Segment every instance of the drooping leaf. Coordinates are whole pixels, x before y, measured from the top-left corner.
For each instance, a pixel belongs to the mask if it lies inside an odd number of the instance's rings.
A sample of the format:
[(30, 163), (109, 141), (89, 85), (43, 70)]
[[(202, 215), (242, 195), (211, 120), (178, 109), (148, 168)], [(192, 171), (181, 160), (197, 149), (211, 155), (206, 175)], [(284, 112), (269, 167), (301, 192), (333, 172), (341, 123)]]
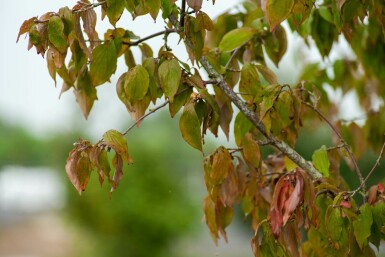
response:
[(215, 204), (211, 199), (210, 197), (206, 197), (203, 202), (203, 208), (205, 216), (206, 223), (210, 231), (210, 233), (216, 245), (218, 242), (219, 237), (218, 232), (218, 228), (216, 218), (215, 208)]
[(93, 86), (88, 72), (89, 71), (85, 70), (84, 71), (77, 79), (75, 84), (75, 88), (74, 92), (76, 97), (76, 101), (77, 101), (82, 111), (85, 118), (87, 119), (90, 112), (93, 106), (94, 101), (97, 100), (97, 95), (96, 90)]
[(242, 140), (242, 146), (243, 148), (242, 153), (246, 162), (250, 164), (255, 168), (257, 169), (260, 167), (261, 161), (261, 154), (259, 146), (255, 139), (254, 140), (251, 133), (246, 133)]
[(225, 52), (230, 52), (240, 47), (253, 38), (256, 32), (255, 29), (248, 27), (243, 27), (245, 28), (240, 28), (232, 30), (225, 34), (220, 43), (219, 46), (220, 51)]
[(166, 60), (160, 64), (158, 71), (159, 77), (162, 89), (165, 95), (170, 101), (172, 103), (174, 99), (174, 96), (177, 92), (179, 85), (181, 77), (182, 72), (178, 62), (176, 59)]
[(103, 134), (103, 141), (105, 145), (113, 149), (119, 155), (120, 155), (123, 161), (128, 164), (132, 163), (132, 160), (128, 153), (127, 141), (123, 134), (115, 130), (109, 130)]
[(155, 21), (157, 17), (160, 9), (161, 7), (161, 0), (147, 0), (145, 2), (149, 9), (149, 12), (151, 16)]
[(246, 63), (248, 64), (243, 65), (241, 71), (241, 77), (239, 85), (239, 89), (242, 94), (242, 97), (246, 100), (254, 99), (257, 95), (261, 92), (262, 88), (259, 77), (254, 65), (250, 63)]
[(264, 47), (268, 56), (272, 60), (277, 68), (280, 61), (286, 52), (287, 48), (287, 38), (285, 29), (280, 25), (278, 25), (272, 34), (265, 39), (265, 42)]
[(144, 98), (144, 97), (147, 93), (149, 86), (150, 81), (149, 80), (149, 75), (147, 71), (143, 66), (139, 65), (138, 65), (128, 71), (126, 76), (125, 79), (124, 85), (124, 89), (126, 96), (131, 103), (132, 104)]
[(328, 158), (326, 146), (322, 146), (321, 148), (315, 151), (314, 152), (312, 156), (312, 161), (316, 169), (322, 173), (325, 177), (328, 177), (329, 176), (329, 172), (330, 162)]
[(203, 0), (187, 0), (187, 3), (189, 7), (193, 9), (193, 10), (197, 12), (198, 11), (201, 9)]
[(59, 51), (63, 53), (66, 52), (67, 48), (67, 38), (64, 33), (64, 24), (61, 18), (57, 16), (53, 16), (49, 19), (48, 26), (48, 36), (49, 40)]
[(120, 18), (126, 6), (126, 1), (124, 0), (107, 0), (107, 9), (106, 13), (109, 20), (112, 25), (115, 26), (116, 23)]
[(242, 112), (239, 112), (236, 117), (235, 119), (234, 126), (234, 131), (235, 141), (238, 146), (241, 146), (242, 144), (242, 140), (245, 135), (253, 126), (253, 125)]
[(112, 179), (113, 181), (113, 183), (110, 192), (111, 193), (116, 190), (123, 175), (123, 161), (124, 161), (121, 155), (117, 153), (116, 153), (114, 157), (113, 158), (112, 163), (115, 169), (115, 171)]
[(295, 2), (294, 0), (266, 0), (266, 4), (265, 11), (270, 27), (270, 31), (274, 31), (277, 26), (290, 15), (291, 11), (294, 6)]
[(95, 48), (99, 43), (99, 38), (96, 29), (97, 16), (95, 10), (91, 8), (85, 11), (81, 12), (81, 17), (83, 22), (83, 26), (84, 30), (87, 35), (90, 42), (90, 48), (91, 50)]
[(358, 244), (361, 249), (367, 244), (367, 238), (370, 236), (371, 232), (371, 227), (373, 223), (373, 219), (372, 212), (370, 206), (366, 203), (360, 207), (360, 213), (357, 218), (357, 219), (353, 221), (354, 234)]
[(16, 42), (18, 42), (21, 35), (25, 34), (26, 33), (30, 30), (30, 27), (34, 24), (37, 19), (37, 17), (33, 17), (29, 19), (24, 21), (20, 28), (17, 38)]
[(90, 74), (93, 85), (97, 86), (102, 84), (109, 80), (112, 74), (115, 73), (117, 65), (117, 55), (115, 45), (113, 41), (109, 41), (99, 45), (93, 50), (92, 55), (92, 61), (90, 65)]
[(343, 224), (343, 219), (341, 215), (341, 210), (337, 207), (329, 206), (326, 212), (325, 218), (325, 222), (327, 230), (329, 236), (333, 242), (339, 242), (339, 241), (341, 237), (344, 225)]
[(185, 106), (179, 122), (179, 127), (182, 134), (183, 139), (190, 145), (194, 148), (198, 149), (198, 150), (202, 151), (202, 143), (200, 126), (200, 122), (197, 114), (195, 110), (194, 105), (192, 102), (187, 103)]

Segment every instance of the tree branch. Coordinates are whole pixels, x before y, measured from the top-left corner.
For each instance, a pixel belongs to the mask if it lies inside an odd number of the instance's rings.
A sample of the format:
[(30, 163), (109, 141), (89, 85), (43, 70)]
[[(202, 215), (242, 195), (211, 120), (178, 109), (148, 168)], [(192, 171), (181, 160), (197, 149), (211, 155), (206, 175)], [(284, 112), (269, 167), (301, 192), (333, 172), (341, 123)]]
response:
[[(257, 114), (249, 109), (245, 102), (239, 98), (235, 92), (229, 87), (225, 80), (223, 76), (216, 71), (205, 57), (203, 56), (199, 61), (206, 71), (210, 77), (218, 82), (218, 85), (221, 89), (230, 99), (238, 108), (266, 138), (274, 146), (289, 158), (300, 167), (305, 170), (315, 179), (321, 178), (322, 176), (320, 172), (316, 170), (314, 166), (309, 162), (307, 161), (291, 147), (284, 142), (278, 139), (273, 135), (267, 132), (263, 123), (259, 121)], [(177, 19), (171, 14), (169, 18), (172, 24), (173, 24), (177, 31), (183, 31), (179, 24)], [(187, 46), (193, 50), (194, 46), (190, 39), (187, 37), (185, 41)]]
[(360, 181), (361, 186), (362, 184), (362, 189), (365, 194), (366, 189), (365, 182), (362, 173), (354, 156), (350, 149), (350, 147), (348, 146), (340, 133), (333, 125), (323, 113), (318, 109), (309, 103), (302, 101), (302, 105), (303, 104), (310, 108), (314, 111), (325, 121), (338, 137), (343, 145), (343, 148), (347, 151), (350, 158), (354, 165), (356, 173)]

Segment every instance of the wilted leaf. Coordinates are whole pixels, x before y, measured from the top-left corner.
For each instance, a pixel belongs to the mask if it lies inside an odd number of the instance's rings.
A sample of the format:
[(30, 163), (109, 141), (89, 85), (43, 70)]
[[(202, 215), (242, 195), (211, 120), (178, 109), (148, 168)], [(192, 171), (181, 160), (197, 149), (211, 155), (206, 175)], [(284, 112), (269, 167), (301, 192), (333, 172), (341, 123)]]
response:
[(121, 156), (122, 160), (128, 164), (132, 163), (132, 160), (128, 153), (127, 141), (123, 134), (115, 130), (109, 130), (103, 134), (103, 141), (105, 145), (113, 149), (117, 154)]
[(144, 98), (144, 97), (147, 93), (149, 86), (150, 81), (149, 80), (149, 75), (147, 71), (143, 66), (139, 65), (138, 65), (128, 71), (126, 76), (125, 79), (124, 85), (124, 89), (126, 96), (130, 102), (132, 104)]
[(189, 7), (193, 9), (193, 10), (197, 12), (198, 11), (201, 9), (203, 0), (187, 0), (187, 3)]
[(114, 27), (116, 23), (120, 18), (126, 6), (126, 1), (124, 0), (107, 0), (107, 9), (106, 13), (109, 19), (110, 22)]
[(74, 31), (79, 43), (79, 45), (84, 52), (90, 60), (92, 58), (92, 54), (89, 48), (88, 48), (84, 38), (83, 32), (82, 32), (80, 19), (81, 17), (79, 13), (77, 13), (73, 15), (75, 16), (74, 22), (75, 20), (74, 27)]
[(76, 101), (77, 101), (82, 111), (85, 118), (87, 119), (94, 102), (97, 98), (96, 90), (93, 86), (88, 72), (87, 70), (83, 70), (85, 71), (80, 75), (79, 76), (76, 81), (76, 86), (74, 92), (76, 97)]
[(203, 150), (202, 147), (200, 124), (198, 116), (195, 110), (194, 105), (191, 101), (190, 103), (186, 104), (185, 106), (179, 122), (179, 127), (182, 134), (183, 139), (190, 145), (195, 148), (201, 151)]
[(213, 156), (212, 169), (210, 174), (211, 180), (212, 178), (213, 183), (218, 184), (222, 183), (225, 178), (227, 177), (228, 173), (233, 171), (233, 165), (232, 161), (231, 156), (227, 149), (222, 146), (215, 151), (215, 152)]
[(110, 176), (110, 172), (111, 170), (108, 158), (107, 151), (97, 146), (92, 148), (89, 155), (91, 163), (97, 168), (99, 177), (99, 181), (101, 186), (103, 185), (105, 175), (107, 177), (109, 181), (111, 180)]
[(116, 153), (112, 161), (113, 167), (114, 165), (115, 171), (113, 177), (113, 183), (110, 191), (111, 193), (116, 190), (117, 186), (118, 186), (121, 179), (122, 179), (123, 173), (123, 160), (121, 155), (117, 153)]
[(266, 0), (266, 5), (265, 10), (268, 21), (270, 25), (270, 31), (272, 31), (284, 20), (289, 17), (295, 2), (294, 0)]
[(252, 28), (248, 27), (243, 27), (245, 28), (240, 28), (232, 30), (226, 34), (225, 34), (220, 43), (219, 46), (220, 51), (225, 52), (230, 52), (240, 47), (247, 42), (253, 38), (256, 32), (256, 30)]
[(256, 65), (256, 67), (258, 70), (262, 75), (268, 83), (273, 84), (278, 84), (278, 80), (277, 77), (272, 70), (267, 67), (268, 66), (262, 65)]
[(113, 41), (109, 41), (99, 45), (93, 50), (92, 55), (92, 61), (90, 65), (90, 74), (93, 85), (97, 86), (104, 83), (110, 79), (111, 75), (115, 72), (117, 65), (117, 55), (115, 45)]
[(81, 17), (83, 21), (83, 26), (84, 30), (87, 35), (90, 42), (90, 46), (92, 50), (93, 49), (99, 44), (98, 32), (97, 34), (96, 29), (97, 16), (95, 10), (92, 8), (88, 9), (88, 10), (81, 12)]
[(25, 34), (26, 33), (30, 30), (30, 27), (34, 24), (37, 19), (37, 17), (33, 17), (29, 19), (24, 21), (20, 28), (17, 38), (16, 42), (18, 42), (21, 35)]
[(210, 197), (206, 197), (203, 202), (203, 208), (205, 216), (206, 223), (210, 231), (210, 233), (216, 245), (218, 244), (219, 235), (218, 234), (218, 228), (216, 219), (215, 204), (211, 199)]
[(182, 72), (178, 62), (175, 58), (170, 60), (164, 60), (159, 67), (158, 71), (160, 82), (162, 89), (163, 90), (165, 95), (170, 101), (172, 103), (174, 99), (174, 96), (177, 92), (179, 85), (181, 77)]
[(366, 203), (360, 207), (360, 213), (357, 218), (357, 219), (353, 221), (354, 234), (358, 244), (361, 249), (367, 244), (367, 239), (371, 234), (371, 227), (373, 222), (373, 218), (372, 213), (370, 206)]
[(323, 176), (327, 177), (329, 176), (329, 172), (330, 162), (328, 158), (326, 146), (322, 146), (321, 148), (315, 151), (314, 152), (312, 156), (312, 161), (316, 169), (321, 172)]

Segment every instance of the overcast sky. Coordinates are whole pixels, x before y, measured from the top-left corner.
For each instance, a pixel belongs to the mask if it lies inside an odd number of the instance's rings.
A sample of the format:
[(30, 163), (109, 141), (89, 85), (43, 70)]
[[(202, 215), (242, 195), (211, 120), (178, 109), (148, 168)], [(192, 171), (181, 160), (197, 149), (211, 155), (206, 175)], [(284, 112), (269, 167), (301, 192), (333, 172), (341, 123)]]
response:
[[(2, 27), (2, 39), (0, 43), (1, 56), (0, 61), (0, 118), (15, 124), (21, 124), (35, 133), (40, 134), (54, 131), (56, 129), (66, 129), (76, 125), (86, 128), (92, 128), (93, 134), (100, 134), (123, 123), (113, 117), (129, 117), (125, 109), (116, 96), (114, 78), (111, 83), (98, 87), (98, 96), (99, 100), (95, 102), (88, 121), (84, 121), (71, 90), (62, 95), (60, 101), (58, 98), (61, 86), (59, 81), (56, 89), (53, 81), (47, 71), (45, 59), (37, 55), (34, 49), (27, 51), (28, 40), (22, 36), (16, 45), (16, 38), (21, 24), (28, 18), (39, 15), (49, 11), (56, 11), (65, 5), (72, 7), (77, 1), (49, 0), (37, 0), (31, 1), (19, 0), (7, 1), (1, 0), (4, 4), (0, 11), (0, 16)], [(137, 34), (144, 36), (163, 29), (164, 25), (162, 19), (158, 18), (156, 24), (149, 16), (138, 18), (133, 22), (128, 14), (119, 23), (124, 24), (134, 23), (132, 30)], [(217, 15), (238, 2), (238, 0), (219, 1), (214, 8), (210, 2), (204, 1), (204, 9), (209, 13)], [(111, 26), (106, 21), (100, 24), (100, 31)], [(120, 64), (116, 74), (121, 74), (127, 68)], [(159, 40), (153, 39), (149, 43), (158, 47), (161, 44)], [(100, 14), (99, 7), (96, 14)]]

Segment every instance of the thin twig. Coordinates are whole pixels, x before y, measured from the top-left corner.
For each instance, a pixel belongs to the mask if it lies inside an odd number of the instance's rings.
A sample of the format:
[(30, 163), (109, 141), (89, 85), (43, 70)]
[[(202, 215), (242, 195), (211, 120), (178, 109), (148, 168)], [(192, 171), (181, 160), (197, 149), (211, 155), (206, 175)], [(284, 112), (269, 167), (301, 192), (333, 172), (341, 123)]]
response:
[(127, 45), (132, 46), (136, 46), (145, 41), (161, 35), (165, 35), (176, 32), (176, 30), (174, 29), (167, 29), (162, 31), (161, 31), (150, 35), (133, 42), (123, 42), (121, 43)]
[(169, 100), (166, 101), (162, 104), (153, 109), (146, 114), (141, 117), (125, 131), (121, 134), (126, 135), (127, 135), (129, 131), (133, 129), (136, 125), (148, 116), (154, 113), (158, 110), (166, 106), (169, 102)]
[(375, 163), (370, 171), (363, 181), (358, 187), (357, 189), (352, 192), (351, 197), (352, 197), (362, 188), (364, 188), (365, 184), (370, 177), (374, 171), (380, 164), (380, 162), (382, 158), (385, 146), (385, 142), (382, 147), (379, 155)]
[(302, 105), (303, 104), (310, 108), (314, 111), (325, 121), (338, 137), (343, 145), (344, 145), (344, 149), (347, 151), (350, 158), (354, 165), (356, 173), (362, 185), (363, 192), (365, 193), (366, 189), (365, 182), (362, 173), (354, 156), (350, 149), (350, 147), (348, 146), (340, 133), (335, 127), (321, 111), (309, 103), (302, 101)]

